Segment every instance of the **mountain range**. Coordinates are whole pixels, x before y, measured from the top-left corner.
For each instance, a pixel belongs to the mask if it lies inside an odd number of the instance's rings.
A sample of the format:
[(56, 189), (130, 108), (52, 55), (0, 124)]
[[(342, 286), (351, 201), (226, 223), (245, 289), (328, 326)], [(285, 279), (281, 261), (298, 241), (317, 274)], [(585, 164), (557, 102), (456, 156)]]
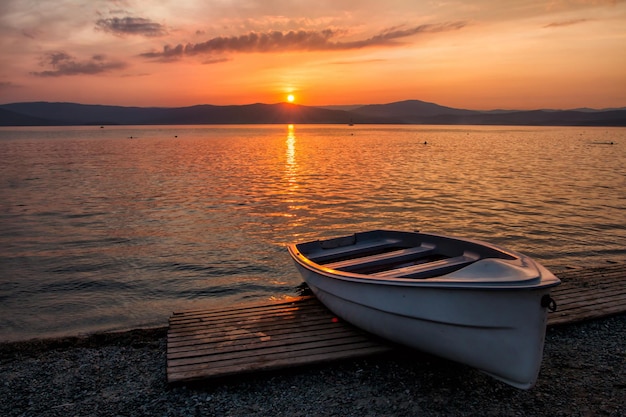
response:
[(172, 108), (160, 107), (130, 107), (68, 103), (38, 102), (13, 103), (0, 105), (0, 126), (52, 126), (75, 125), (173, 125), (196, 124), (288, 124), (292, 123), (307, 124), (406, 124), (467, 125), (530, 125), (591, 126), (626, 126), (626, 108), (612, 109), (533, 110), (529, 111), (505, 110), (480, 111), (457, 109), (417, 100), (409, 100), (392, 103), (356, 106), (344, 106), (313, 107), (288, 103), (236, 105), (228, 106), (202, 105)]

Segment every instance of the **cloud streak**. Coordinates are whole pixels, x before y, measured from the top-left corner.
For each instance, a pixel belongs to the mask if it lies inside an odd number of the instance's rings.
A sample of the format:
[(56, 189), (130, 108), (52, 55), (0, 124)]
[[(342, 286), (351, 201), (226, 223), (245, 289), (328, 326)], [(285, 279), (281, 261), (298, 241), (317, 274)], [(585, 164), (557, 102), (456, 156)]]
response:
[(205, 54), (240, 53), (262, 53), (296, 51), (333, 51), (359, 49), (381, 46), (394, 46), (399, 44), (398, 40), (420, 34), (443, 32), (462, 29), (467, 23), (462, 21), (447, 23), (421, 25), (409, 28), (396, 27), (383, 31), (372, 37), (360, 40), (345, 42), (332, 40), (345, 31), (329, 29), (318, 31), (301, 30), (297, 31), (271, 31), (262, 33), (252, 32), (244, 35), (228, 37), (216, 37), (200, 43), (179, 44), (175, 46), (167, 45), (160, 51), (147, 52), (140, 55), (146, 58), (167, 61), (175, 60), (185, 56)]
[(114, 18), (100, 19), (96, 22), (96, 28), (97, 28), (106, 32), (118, 35), (138, 35), (150, 37), (159, 37), (167, 34), (168, 32), (165, 26), (147, 19), (138, 17), (125, 17), (121, 18), (115, 17)]
[(14, 88), (18, 87), (17, 85), (9, 81), (0, 81), (0, 90), (8, 89), (10, 88)]
[(41, 60), (41, 66), (51, 66), (53, 70), (47, 70), (39, 72), (32, 72), (33, 75), (43, 77), (55, 77), (81, 75), (93, 75), (125, 68), (127, 64), (117, 61), (108, 61), (104, 55), (94, 55), (88, 60), (79, 61), (65, 52), (61, 51), (47, 53)]
[(580, 18), (582, 19), (575, 19), (556, 22), (553, 22), (544, 26), (544, 28), (549, 28), (558, 27), (569, 26), (587, 22), (591, 19)]

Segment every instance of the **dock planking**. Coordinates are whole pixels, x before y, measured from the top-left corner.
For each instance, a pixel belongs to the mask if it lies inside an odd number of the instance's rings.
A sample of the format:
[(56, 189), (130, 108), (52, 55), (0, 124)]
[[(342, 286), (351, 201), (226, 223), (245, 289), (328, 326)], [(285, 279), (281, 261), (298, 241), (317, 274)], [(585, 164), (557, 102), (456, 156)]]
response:
[[(167, 344), (167, 377), (169, 383), (179, 383), (321, 363), (337, 360), (361, 357), (387, 352), (394, 349), (392, 345), (339, 319), (314, 297), (308, 296), (282, 302), (245, 306), (227, 309), (193, 310), (175, 313), (170, 317)], [(548, 315), (548, 326), (570, 323), (626, 312), (626, 264), (606, 267), (568, 270), (555, 273), (563, 282), (551, 292), (557, 303), (558, 309)]]
[(626, 312), (626, 265), (619, 264), (605, 267), (582, 269), (574, 269), (555, 273), (562, 281), (561, 285), (552, 290), (551, 294), (557, 303), (557, 311), (548, 314), (548, 326), (571, 323)]
[(339, 320), (313, 297), (300, 297), (291, 301), (223, 310), (209, 310), (187, 311), (173, 314), (170, 320), (167, 343), (168, 379), (169, 383), (235, 375), (242, 373), (291, 367), (375, 354), (391, 350), (389, 346), (356, 328)]

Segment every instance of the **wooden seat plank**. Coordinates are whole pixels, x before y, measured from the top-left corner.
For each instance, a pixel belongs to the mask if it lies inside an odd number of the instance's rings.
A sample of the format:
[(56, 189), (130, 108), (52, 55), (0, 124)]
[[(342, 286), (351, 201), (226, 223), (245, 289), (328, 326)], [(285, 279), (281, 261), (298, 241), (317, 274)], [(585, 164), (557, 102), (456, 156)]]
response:
[(396, 250), (373, 255), (350, 259), (342, 261), (325, 264), (324, 266), (331, 269), (347, 271), (352, 271), (366, 268), (379, 267), (385, 265), (396, 263), (405, 262), (433, 253), (436, 247), (433, 245), (426, 245), (424, 244), (420, 246)]
[(402, 277), (407, 278), (426, 278), (445, 274), (474, 262), (479, 258), (465, 255), (460, 256), (409, 266), (391, 269), (371, 274), (373, 276), (382, 278), (389, 277), (394, 277), (398, 278)]
[(308, 258), (315, 263), (322, 264), (332, 262), (338, 258), (355, 256), (361, 254), (365, 255), (383, 251), (387, 249), (396, 247), (400, 240), (398, 239), (386, 239), (379, 242), (365, 242), (353, 244), (350, 250), (346, 250), (346, 248), (341, 246), (334, 248), (324, 248), (317, 253), (308, 255)]

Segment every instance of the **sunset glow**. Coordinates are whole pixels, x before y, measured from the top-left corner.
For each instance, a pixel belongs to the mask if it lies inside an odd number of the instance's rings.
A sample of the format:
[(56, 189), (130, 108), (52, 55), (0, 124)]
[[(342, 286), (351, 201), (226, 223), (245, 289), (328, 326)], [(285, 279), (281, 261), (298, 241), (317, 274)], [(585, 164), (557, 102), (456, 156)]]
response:
[(308, 106), (386, 103), (413, 98), (452, 107), (474, 109), (605, 108), (626, 106), (626, 2), (618, 0), (516, 0), (505, 2), (490, 0), (438, 2), (399, 0), (391, 3), (370, 0), (348, 1), (196, 1), (164, 0), (156, 3), (145, 0), (49, 0), (44, 2), (5, 0), (0, 3), (0, 103), (31, 101), (55, 101), (136, 106), (185, 106), (199, 104), (225, 105), (293, 101)]

